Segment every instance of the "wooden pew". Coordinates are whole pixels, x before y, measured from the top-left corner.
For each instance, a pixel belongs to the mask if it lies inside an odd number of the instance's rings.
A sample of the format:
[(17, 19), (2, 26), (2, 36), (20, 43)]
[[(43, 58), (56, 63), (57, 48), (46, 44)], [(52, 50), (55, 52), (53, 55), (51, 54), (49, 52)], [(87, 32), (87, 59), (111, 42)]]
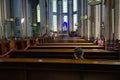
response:
[(46, 37), (44, 39), (45, 44), (47, 42), (60, 42), (58, 43), (65, 42), (73, 42), (71, 43), (76, 42), (85, 42), (87, 43), (90, 42), (83, 39), (76, 37), (71, 37), (59, 38), (54, 38), (56, 39), (52, 38)]
[(50, 51), (49, 49), (49, 52), (48, 52), (44, 50), (45, 51), (37, 50), (25, 50), (27, 51), (21, 50), (15, 50), (13, 51), (9, 54), (11, 58), (58, 58), (71, 59), (75, 59), (74, 54), (72, 53), (60, 52), (56, 53), (55, 51)]
[(68, 80), (97, 80), (119, 80), (120, 78), (120, 61), (108, 60), (83, 60), (65, 59), (41, 59), (35, 58), (37, 59), (31, 58), (9, 58), (5, 59), (0, 59), (0, 79), (3, 80)]
[(65, 42), (61, 43), (55, 42), (57, 43), (42, 43), (38, 44), (38, 46), (43, 45), (96, 45), (93, 43), (67, 43), (69, 42), (63, 43)]
[(89, 41), (83, 40), (75, 40), (69, 39), (71, 40), (65, 39), (58, 39), (52, 40), (50, 39), (49, 41), (49, 39), (45, 42), (60, 42), (58, 43), (65, 42), (70, 42), (68, 43), (72, 42), (70, 43), (76, 42), (83, 43), (81, 42), (86, 43), (84, 42), (89, 43)]
[(2, 53), (1, 43), (1, 39), (0, 42), (0, 56)]
[(9, 48), (9, 44), (7, 40), (5, 39), (1, 39), (0, 44), (0, 46), (1, 54), (5, 54), (9, 49), (7, 48)]
[[(39, 45), (42, 49), (43, 47), (47, 47), (51, 48), (49, 47), (53, 48), (55, 46), (57, 48), (73, 48), (77, 47), (86, 48), (93, 48), (91, 47), (92, 45), (94, 49), (95, 48), (99, 49), (97, 48), (104, 49), (104, 47), (102, 46), (98, 46), (93, 43), (91, 43), (87, 41), (87, 43), (84, 39), (80, 39), (80, 40), (81, 41), (83, 42), (78, 42), (74, 42), (74, 38), (72, 38), (71, 37), (70, 40), (71, 42), (62, 41), (60, 42), (53, 42), (55, 41), (51, 42), (42, 43), (38, 44), (37, 48)], [(79, 39), (77, 38), (75, 38), (75, 39)], [(65, 40), (64, 38), (63, 40)], [(67, 41), (67, 38), (66, 39)], [(85, 42), (84, 43), (84, 41), (85, 41)], [(32, 45), (32, 47), (33, 47), (33, 46)], [(31, 47), (31, 49), (32, 49), (32, 48)], [(35, 49), (35, 48), (34, 47), (34, 49)], [(68, 39), (69, 39), (69, 38), (68, 38)], [(78, 41), (79, 41), (79, 40), (78, 40)]]
[(29, 57), (42, 58), (65, 58), (63, 59), (67, 58), (70, 59), (70, 58), (74, 59), (73, 53), (74, 55), (74, 49), (75, 47), (79, 47), (84, 49), (85, 56), (83, 56), (87, 59), (118, 59), (118, 55), (119, 56), (117, 52), (111, 52), (103, 50), (104, 48), (103, 46), (99, 46), (95, 45), (92, 43), (41, 43), (40, 46), (33, 46), (29, 47), (27, 51), (14, 51), (11, 53), (11, 57), (27, 57), (31, 58)]
[[(92, 43), (41, 43), (40, 46), (33, 46), (29, 47), (27, 51), (14, 51), (11, 53), (11, 57), (34, 57), (38, 58), (36, 57), (43, 58), (41, 57), (46, 58), (74, 58), (73, 53), (74, 55), (74, 49), (75, 47), (79, 47), (85, 49), (84, 54), (85, 52), (85, 56), (83, 56), (87, 59), (118, 59), (118, 55), (119, 56), (117, 52), (111, 52), (103, 50), (104, 48), (103, 46), (99, 46), (95, 45)], [(89, 44), (88, 45), (88, 46), (85, 45)], [(96, 49), (101, 49), (99, 50)], [(59, 56), (58, 54), (59, 52)]]
[[(31, 50), (25, 50), (27, 51), (19, 50), (14, 50), (14, 51), (10, 53), (10, 57), (15, 58), (15, 57), (19, 57), (20, 59), (20, 57), (33, 58), (58, 58), (71, 59), (75, 59), (74, 53), (74, 49), (33, 49)], [(117, 52), (104, 50), (102, 49), (83, 49), (84, 54), (84, 58), (87, 59), (105, 59), (118, 60), (119, 58), (119, 53)]]
[(70, 46), (66, 45), (51, 45), (53, 46), (49, 45), (43, 45), (39, 46), (32, 46), (27, 49), (53, 49), (51, 48), (58, 49), (73, 49), (77, 47), (79, 47), (85, 49), (104, 49), (104, 46), (92, 45), (86, 46), (88, 45), (79, 45), (81, 46), (77, 45), (68, 45)]
[(19, 38), (19, 39), (15, 41), (16, 48), (19, 49), (24, 49), (27, 45), (27, 40), (23, 39), (24, 38)]

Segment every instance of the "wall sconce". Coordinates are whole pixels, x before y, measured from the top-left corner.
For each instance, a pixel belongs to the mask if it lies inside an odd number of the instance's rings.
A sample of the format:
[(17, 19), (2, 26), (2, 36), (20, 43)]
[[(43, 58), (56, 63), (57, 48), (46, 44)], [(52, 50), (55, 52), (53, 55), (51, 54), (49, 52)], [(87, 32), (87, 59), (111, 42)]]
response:
[(88, 0), (88, 4), (91, 5), (97, 5), (103, 2), (100, 0)]
[(9, 22), (13, 22), (14, 20), (14, 18), (8, 18), (7, 21)]
[(33, 23), (33, 26), (36, 27), (38, 25), (35, 23)]
[(89, 17), (86, 15), (85, 16), (81, 16), (81, 19), (85, 20)]

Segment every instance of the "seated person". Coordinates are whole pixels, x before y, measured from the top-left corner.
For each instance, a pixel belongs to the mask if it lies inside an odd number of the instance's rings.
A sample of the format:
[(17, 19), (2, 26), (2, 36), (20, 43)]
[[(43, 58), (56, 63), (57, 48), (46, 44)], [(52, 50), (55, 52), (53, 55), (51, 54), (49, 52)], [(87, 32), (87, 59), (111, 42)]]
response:
[(55, 39), (56, 39), (58, 35), (57, 36), (57, 32), (54, 32), (52, 36), (54, 40)]
[(48, 32), (48, 37), (51, 38), (52, 38), (53, 32), (51, 29), (49, 33)]
[(48, 38), (48, 34), (46, 32), (44, 35), (43, 33), (43, 38)]
[(74, 49), (74, 53), (75, 59), (84, 59), (83, 54), (84, 56), (84, 53), (82, 49), (83, 48), (79, 48), (77, 47)]

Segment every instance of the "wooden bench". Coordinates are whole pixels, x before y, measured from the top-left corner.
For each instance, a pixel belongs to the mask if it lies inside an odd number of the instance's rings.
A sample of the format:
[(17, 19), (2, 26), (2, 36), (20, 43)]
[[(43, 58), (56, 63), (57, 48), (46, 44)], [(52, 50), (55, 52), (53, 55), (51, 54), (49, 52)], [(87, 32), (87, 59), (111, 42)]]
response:
[(83, 60), (65, 59), (48, 59), (30, 58), (8, 58), (4, 59), (0, 59), (0, 79), (3, 80), (68, 80), (97, 80), (119, 80), (120, 78), (120, 61), (108, 60)]
[(11, 56), (9, 57), (15, 58), (19, 58), (17, 57), (22, 58), (58, 58), (71, 59), (75, 59), (74, 54), (72, 53), (68, 53), (70, 54), (63, 52), (61, 52), (57, 53), (53, 51), (50, 52), (37, 50), (25, 50), (27, 51), (19, 50), (16, 50), (12, 51), (9, 55)]
[(55, 38), (51, 38), (47, 37), (49, 38), (44, 38), (44, 42), (46, 43), (47, 42), (60, 42), (58, 43), (65, 42), (72, 42), (70, 43), (75, 42), (85, 42), (87, 43), (90, 42), (83, 39), (74, 37), (70, 38), (70, 37), (61, 38), (57, 38), (53, 39)]
[(58, 43), (65, 42), (70, 42), (68, 43), (72, 42), (70, 43), (76, 42), (83, 43), (87, 42), (85, 43), (89, 43), (89, 41), (81, 40), (74, 40), (62, 39), (58, 39), (52, 40), (50, 39), (49, 41), (49, 38), (47, 42), (60, 42)]
[(15, 41), (16, 49), (24, 49), (27, 45), (27, 41), (21, 38), (21, 39)]
[(93, 43), (67, 43), (69, 42), (63, 43), (59, 43), (55, 42), (57, 43), (42, 43), (38, 44), (38, 46), (43, 45), (70, 45), (68, 46), (73, 45), (96, 45)]
[[(74, 49), (34, 49), (30, 50), (25, 50), (27, 51), (19, 50), (14, 50), (14, 51), (10, 53), (10, 57), (14, 58), (18, 57), (16, 58), (20, 57), (18, 58), (22, 57), (23, 59), (23, 57), (30, 58), (58, 58), (71, 59), (75, 59), (74, 53)], [(87, 59), (105, 59), (118, 60), (119, 58), (119, 53), (112, 51), (108, 51), (101, 49), (83, 49), (84, 54), (84, 58)]]
[(85, 49), (104, 49), (104, 46), (92, 45), (86, 46), (88, 45), (79, 45), (81, 46), (77, 45), (68, 45), (70, 46), (66, 45), (51, 45), (53, 46), (49, 45), (43, 45), (39, 46), (32, 46), (27, 49), (53, 49), (51, 48), (58, 49), (73, 49), (77, 47)]
[(9, 42), (5, 39), (1, 39), (0, 44), (0, 50), (1, 54), (3, 54), (7, 52), (8, 50), (9, 52)]
[(1, 42), (1, 39), (0, 42), (0, 54), (2, 54)]

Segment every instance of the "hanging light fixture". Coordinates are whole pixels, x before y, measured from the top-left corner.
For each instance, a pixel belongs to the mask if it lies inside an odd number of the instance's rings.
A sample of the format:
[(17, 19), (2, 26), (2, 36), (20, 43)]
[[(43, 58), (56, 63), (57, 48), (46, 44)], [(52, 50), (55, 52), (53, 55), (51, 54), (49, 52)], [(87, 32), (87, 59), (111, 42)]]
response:
[(97, 5), (103, 2), (100, 0), (88, 0), (88, 4), (91, 5)]

